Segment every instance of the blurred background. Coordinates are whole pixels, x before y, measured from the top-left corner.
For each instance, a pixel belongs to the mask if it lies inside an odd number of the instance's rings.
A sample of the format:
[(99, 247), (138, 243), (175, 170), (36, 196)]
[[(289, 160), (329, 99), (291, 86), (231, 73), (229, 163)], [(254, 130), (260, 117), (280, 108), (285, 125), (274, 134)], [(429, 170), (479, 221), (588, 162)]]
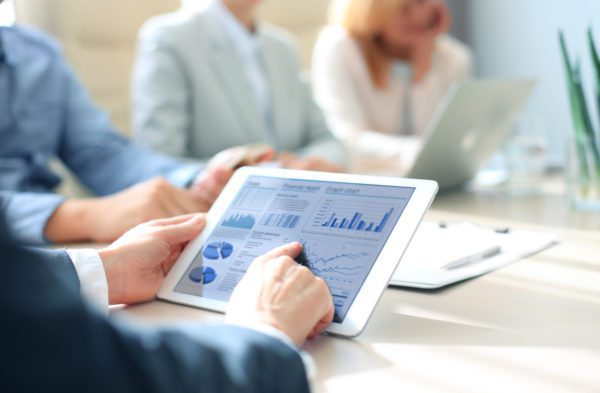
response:
[[(592, 73), (585, 33), (591, 25), (596, 36), (600, 36), (600, 0), (447, 0), (454, 18), (453, 35), (468, 44), (475, 53), (476, 76), (489, 78), (502, 77), (534, 78), (539, 82), (520, 123), (521, 130), (542, 135), (547, 144), (546, 164), (551, 167), (561, 167), (565, 162), (565, 139), (572, 131), (565, 80), (558, 45), (558, 30), (564, 30), (571, 51), (581, 55), (582, 72), (587, 86), (592, 86)], [(138, 28), (150, 16), (170, 11), (180, 6), (180, 0), (130, 0), (126, 1), (104, 0), (9, 0), (0, 6), (0, 23), (7, 25), (16, 20), (43, 28), (59, 38), (63, 45), (67, 56), (98, 103), (108, 111), (115, 122), (124, 133), (129, 134), (129, 74), (135, 48), (135, 39)], [(263, 6), (263, 16), (272, 23), (282, 26), (293, 33), (300, 47), (303, 63), (308, 69), (313, 43), (327, 18), (328, 0), (267, 0)], [(185, 4), (204, 0), (183, 0)]]

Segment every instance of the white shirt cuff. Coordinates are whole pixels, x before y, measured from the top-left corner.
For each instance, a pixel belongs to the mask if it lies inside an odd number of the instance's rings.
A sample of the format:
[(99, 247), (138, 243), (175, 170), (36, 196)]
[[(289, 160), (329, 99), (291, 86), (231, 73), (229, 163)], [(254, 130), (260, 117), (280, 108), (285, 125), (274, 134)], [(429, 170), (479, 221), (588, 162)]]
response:
[(92, 249), (70, 249), (66, 251), (70, 258), (76, 270), (80, 281), (81, 293), (84, 299), (99, 309), (103, 313), (108, 314), (108, 308), (109, 304), (108, 295), (108, 285), (106, 276), (102, 261), (97, 251)]
[(295, 350), (301, 356), (309, 383), (311, 386), (311, 390), (313, 392), (312, 385), (315, 380), (317, 371), (316, 364), (311, 355), (297, 347), (293, 341), (284, 333), (278, 329), (270, 325), (261, 323), (252, 323), (248, 324), (240, 324), (238, 325), (264, 334), (280, 340)]

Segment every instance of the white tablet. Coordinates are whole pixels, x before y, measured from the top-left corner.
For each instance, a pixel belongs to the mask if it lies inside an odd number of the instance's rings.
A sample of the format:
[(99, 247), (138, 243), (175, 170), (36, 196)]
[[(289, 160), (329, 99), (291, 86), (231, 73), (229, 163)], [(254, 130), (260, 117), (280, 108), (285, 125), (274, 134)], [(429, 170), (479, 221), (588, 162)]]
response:
[(328, 327), (327, 332), (344, 336), (356, 336), (362, 331), (437, 191), (437, 183), (431, 181), (245, 167), (236, 172), (207, 215), (207, 225), (202, 235), (190, 242), (166, 278), (157, 296), (166, 300), (216, 311), (224, 312), (233, 290), (255, 258), (281, 245), (298, 240), (304, 245), (303, 256), (310, 269), (328, 283), (335, 307), (334, 322)]

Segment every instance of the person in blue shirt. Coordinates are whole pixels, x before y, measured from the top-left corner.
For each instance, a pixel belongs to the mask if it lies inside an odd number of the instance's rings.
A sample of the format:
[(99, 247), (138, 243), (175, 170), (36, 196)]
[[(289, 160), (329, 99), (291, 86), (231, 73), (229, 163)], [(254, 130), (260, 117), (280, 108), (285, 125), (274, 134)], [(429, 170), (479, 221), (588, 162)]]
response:
[[(13, 235), (19, 240), (30, 243), (89, 241), (106, 242), (114, 240), (131, 227), (148, 220), (199, 211), (206, 211), (214, 201), (231, 175), (231, 171), (221, 168), (204, 169), (201, 165), (184, 164), (136, 146), (115, 132), (107, 115), (96, 107), (62, 57), (58, 45), (45, 35), (28, 27), (0, 27), (0, 195), (2, 199), (0, 210), (4, 212)], [(62, 180), (48, 166), (52, 157), (61, 160), (90, 191), (100, 197), (69, 200), (52, 192)]]

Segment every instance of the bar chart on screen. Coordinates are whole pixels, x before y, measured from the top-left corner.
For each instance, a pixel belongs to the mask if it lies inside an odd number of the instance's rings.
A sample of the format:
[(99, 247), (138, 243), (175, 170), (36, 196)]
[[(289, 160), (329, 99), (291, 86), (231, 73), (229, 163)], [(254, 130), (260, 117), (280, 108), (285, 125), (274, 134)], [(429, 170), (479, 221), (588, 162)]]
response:
[(256, 220), (253, 215), (247, 214), (234, 214), (224, 220), (221, 225), (225, 227), (236, 228), (241, 229), (248, 230), (252, 229), (255, 224)]
[(356, 232), (379, 234), (384, 231), (395, 211), (395, 208), (381, 205), (373, 206), (374, 205), (367, 206), (351, 201), (343, 201), (325, 200), (315, 214), (311, 225), (311, 229), (321, 231)]

